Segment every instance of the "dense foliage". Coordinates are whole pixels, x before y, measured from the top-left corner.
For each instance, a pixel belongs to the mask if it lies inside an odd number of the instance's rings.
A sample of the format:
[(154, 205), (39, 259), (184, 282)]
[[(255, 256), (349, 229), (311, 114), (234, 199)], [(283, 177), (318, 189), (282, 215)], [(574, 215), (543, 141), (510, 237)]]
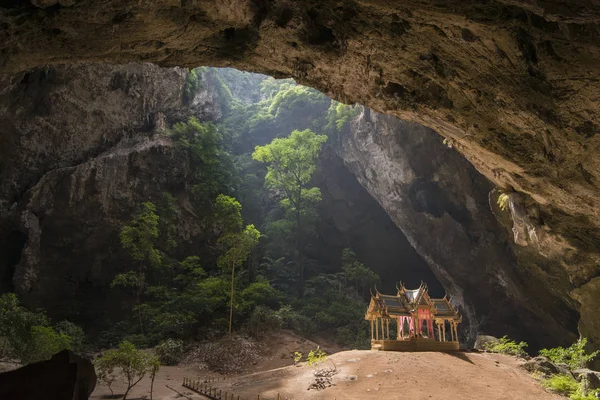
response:
[[(107, 321), (108, 328), (95, 339), (95, 348), (111, 348), (121, 343), (119, 353), (105, 355), (103, 379), (111, 379), (114, 364), (127, 352), (133, 357), (135, 346), (153, 347), (164, 364), (176, 364), (188, 342), (216, 338), (239, 329), (257, 335), (267, 331), (289, 329), (307, 334), (326, 333), (340, 344), (363, 348), (368, 346), (368, 327), (363, 316), (367, 290), (380, 279), (348, 249), (339, 255), (339, 265), (326, 265), (310, 251), (317, 239), (318, 206), (321, 199), (320, 190), (313, 182), (321, 151), (328, 141), (346, 128), (359, 109), (332, 101), (316, 90), (298, 85), (292, 80), (278, 80), (228, 69), (197, 68), (189, 72), (182, 94), (185, 103), (194, 103), (202, 96), (212, 96), (224, 115), (218, 121), (203, 121), (195, 117), (174, 124), (166, 133), (187, 161), (184, 180), (164, 186), (164, 192), (151, 194), (134, 209), (119, 233), (120, 255), (128, 266), (115, 271), (111, 281), (110, 296), (121, 302), (122, 318)], [(60, 348), (81, 348), (84, 336), (80, 328), (67, 322), (53, 326), (44, 315), (19, 309), (21, 321), (12, 325), (18, 333), (9, 332), (4, 323), (0, 328), (0, 351), (30, 361), (22, 349), (34, 349), (42, 357)], [(200, 232), (183, 231), (184, 218), (194, 218)], [(1, 318), (17, 318), (10, 311)], [(24, 345), (16, 338), (28, 338)], [(189, 236), (196, 235), (194, 243)]]
[(587, 338), (580, 338), (568, 348), (559, 347), (548, 349), (544, 349), (540, 350), (539, 355), (548, 357), (553, 363), (563, 363), (568, 365), (570, 369), (585, 368), (589, 362), (593, 360), (600, 352), (599, 350), (588, 354), (586, 350)]
[(315, 90), (297, 85), (293, 80), (278, 80), (229, 70), (203, 69), (190, 73), (186, 90), (210, 90), (220, 102), (227, 102), (221, 121), (202, 122), (193, 117), (172, 127), (170, 135), (188, 155), (192, 172), (188, 186), (196, 213), (216, 239), (210, 245), (210, 253), (177, 256), (181, 237), (177, 231), (178, 199), (169, 192), (139, 206), (140, 210), (122, 230), (121, 243), (131, 256), (131, 269), (116, 276), (113, 287), (136, 298), (129, 323), (114, 327), (127, 334), (118, 335), (107, 332), (104, 336), (106, 345), (114, 345), (124, 337), (140, 345), (153, 345), (161, 342), (160, 349), (174, 345), (164, 340), (196, 340), (243, 327), (253, 334), (284, 328), (306, 333), (331, 332), (339, 342), (347, 346), (364, 347), (368, 345), (367, 327), (363, 319), (366, 289), (378, 280), (378, 276), (358, 261), (352, 251), (346, 250), (337, 273), (320, 273), (319, 261), (307, 256), (307, 249), (314, 240), (320, 190), (311, 183), (318, 166), (319, 154), (327, 138), (346, 128), (356, 111), (355, 107), (333, 102)]
[(35, 312), (29, 311), (22, 307), (14, 294), (10, 293), (0, 296), (0, 357), (9, 357), (24, 363), (29, 363), (48, 359), (54, 354), (62, 350), (72, 348), (78, 351), (83, 351), (85, 338), (80, 327), (70, 322), (66, 321), (53, 325), (48, 317), (42, 312)]

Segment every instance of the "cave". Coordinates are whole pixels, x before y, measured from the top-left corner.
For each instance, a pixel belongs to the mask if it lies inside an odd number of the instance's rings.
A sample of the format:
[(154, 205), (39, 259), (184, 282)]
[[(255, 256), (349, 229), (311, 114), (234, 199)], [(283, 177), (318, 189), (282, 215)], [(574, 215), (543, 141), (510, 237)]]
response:
[[(469, 321), (468, 339), (484, 331), (527, 340), (533, 348), (568, 344), (581, 334), (596, 348), (600, 345), (600, 321), (596, 313), (600, 298), (599, 157), (598, 153), (600, 105), (595, 98), (599, 88), (600, 1), (541, 1), (403, 2), (400, 7), (376, 0), (338, 3), (241, 0), (227, 3), (199, 2), (141, 4), (132, 1), (95, 4), (77, 1), (4, 2), (0, 7), (0, 174), (1, 214), (19, 220), (28, 233), (7, 232), (2, 290), (45, 294), (28, 300), (32, 306), (53, 299), (60, 285), (68, 285), (63, 300), (91, 287), (107, 285), (119, 247), (114, 235), (73, 250), (72, 260), (86, 260), (86, 269), (63, 271), (60, 277), (48, 273), (43, 261), (52, 259), (52, 246), (70, 246), (44, 237), (54, 224), (64, 232), (94, 233), (115, 220), (123, 221), (134, 212), (133, 203), (181, 179), (185, 167), (176, 159), (160, 157), (167, 145), (151, 143), (149, 153), (129, 153), (124, 139), (183, 119), (181, 94), (190, 68), (202, 66), (231, 67), (297, 81), (343, 103), (364, 105), (352, 126), (331, 151), (331, 170), (354, 180), (371, 203), (383, 227), (402, 237), (411, 261), (430, 281), (452, 295)], [(185, 105), (201, 118), (220, 113), (210, 92)], [(120, 205), (101, 201), (117, 185), (130, 189), (141, 182)], [(497, 201), (501, 193), (512, 194), (506, 211)], [(338, 230), (333, 213), (321, 233)], [(77, 225), (71, 215), (85, 215), (89, 224)], [(29, 273), (22, 275), (8, 273), (17, 264)], [(526, 232), (516, 244), (513, 232)], [(110, 180), (115, 186), (101, 186)]]

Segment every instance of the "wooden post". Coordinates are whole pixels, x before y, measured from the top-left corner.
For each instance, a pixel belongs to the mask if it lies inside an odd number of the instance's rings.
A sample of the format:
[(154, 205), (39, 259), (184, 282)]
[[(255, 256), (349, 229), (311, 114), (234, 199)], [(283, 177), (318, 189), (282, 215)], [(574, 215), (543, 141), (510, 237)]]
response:
[(445, 327), (446, 323), (445, 318), (442, 322), (442, 338), (445, 343), (446, 340), (446, 336)]
[(374, 338), (374, 331), (373, 320), (370, 321), (371, 335), (371, 340), (375, 339)]
[(386, 319), (387, 327), (387, 339), (390, 340), (390, 324), (391, 320), (390, 319)]
[(377, 317), (375, 321), (376, 333), (376, 340), (379, 340), (379, 318)]
[(458, 333), (457, 329), (458, 325), (455, 321), (454, 325), (455, 333), (455, 337), (457, 342), (459, 341), (458, 338)]

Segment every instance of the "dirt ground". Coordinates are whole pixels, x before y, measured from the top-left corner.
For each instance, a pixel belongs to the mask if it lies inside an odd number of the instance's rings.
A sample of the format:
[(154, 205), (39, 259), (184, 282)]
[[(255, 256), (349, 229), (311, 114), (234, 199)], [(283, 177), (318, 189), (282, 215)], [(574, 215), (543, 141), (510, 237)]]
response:
[[(295, 400), (338, 399), (356, 400), (371, 399), (394, 399), (429, 400), (433, 399), (488, 400), (545, 400), (562, 398), (546, 391), (525, 372), (517, 368), (520, 361), (512, 357), (483, 353), (440, 353), (432, 352), (412, 353), (365, 351), (356, 350), (339, 352), (330, 356), (324, 367), (337, 367), (338, 373), (332, 377), (332, 386), (320, 391), (306, 389), (314, 381), (313, 368), (306, 365), (293, 366), (292, 354), (295, 350), (305, 353), (316, 347), (315, 343), (289, 333), (282, 333), (268, 338), (270, 352), (253, 369), (255, 373), (223, 378), (213, 383), (215, 387), (246, 400), (255, 400), (260, 393), (260, 400), (276, 400), (279, 393), (281, 399)], [(154, 400), (179, 399), (202, 399), (202, 397), (181, 386), (183, 377), (202, 378), (218, 376), (192, 366), (162, 367), (155, 382)], [(144, 379), (132, 392), (129, 399), (149, 399), (149, 380)], [(107, 399), (110, 393), (106, 387), (99, 385), (92, 396), (94, 400)], [(115, 393), (124, 393), (124, 387), (114, 384)], [(325, 346), (325, 350), (332, 352), (338, 349)]]
[[(293, 358), (294, 352), (299, 351), (306, 355), (311, 349), (316, 349), (319, 344), (297, 335), (290, 331), (281, 331), (264, 337), (268, 349), (259, 362), (250, 368), (253, 373), (277, 369), (294, 364)], [(198, 365), (182, 365), (178, 366), (162, 366), (158, 373), (154, 383), (153, 400), (163, 400), (179, 398), (177, 392), (186, 392), (189, 398), (200, 399), (205, 398), (195, 395), (181, 386), (184, 377), (199, 379), (224, 379), (223, 376), (198, 367)], [(128, 396), (128, 399), (149, 399), (150, 387), (150, 382), (149, 378), (145, 378), (134, 387)], [(111, 392), (106, 386), (99, 383), (91, 397), (91, 400), (110, 399)], [(329, 354), (339, 352), (341, 348), (319, 337), (319, 342), (322, 349)], [(123, 396), (115, 396), (125, 392), (126, 386), (121, 382), (116, 382), (111, 386), (115, 394), (114, 398), (119, 399)]]

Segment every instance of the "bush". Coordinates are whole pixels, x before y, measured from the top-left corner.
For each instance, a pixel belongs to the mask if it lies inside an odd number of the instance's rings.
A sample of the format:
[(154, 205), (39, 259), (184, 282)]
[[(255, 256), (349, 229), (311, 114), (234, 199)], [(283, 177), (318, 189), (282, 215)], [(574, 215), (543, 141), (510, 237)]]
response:
[(541, 382), (542, 386), (554, 392), (568, 397), (572, 400), (596, 400), (598, 395), (600, 394), (600, 390), (589, 390), (585, 393), (583, 382), (579, 383), (570, 375), (559, 374), (546, 379)]
[(541, 382), (542, 386), (564, 396), (569, 396), (575, 393), (579, 388), (579, 384), (572, 376), (568, 375), (561, 374), (557, 374), (550, 377), (551, 378), (546, 379)]
[(25, 364), (48, 359), (56, 353), (62, 350), (71, 348), (73, 340), (69, 333), (77, 334), (76, 340), (83, 340), (83, 332), (76, 325), (66, 321), (57, 325), (58, 331), (54, 330), (50, 325), (50, 321), (43, 312), (31, 312), (21, 306), (15, 294), (9, 293), (0, 296), (0, 356), (10, 356)]
[(505, 335), (496, 343), (488, 343), (486, 346), (486, 350), (494, 353), (498, 353), (507, 355), (520, 356), (526, 356), (527, 354), (523, 349), (529, 345), (525, 342), (520, 342), (518, 343), (510, 339)]
[(137, 349), (133, 343), (126, 341), (119, 343), (119, 348), (106, 351), (103, 356), (94, 361), (97, 371), (98, 379), (107, 384), (112, 393), (111, 385), (118, 376), (121, 376), (128, 386), (122, 400), (125, 400), (130, 390), (142, 380), (146, 373), (155, 373), (158, 369), (158, 362), (157, 358), (143, 351)]
[(277, 331), (281, 329), (283, 325), (283, 320), (279, 314), (275, 311), (265, 306), (259, 305), (253, 311), (249, 319), (248, 324), (252, 333), (256, 335), (262, 332)]
[(50, 327), (42, 326), (35, 326), (31, 328), (31, 333), (30, 340), (25, 350), (20, 356), (21, 362), (28, 364), (29, 363), (50, 359), (55, 354), (65, 349), (70, 349), (71, 339), (67, 334), (59, 333)]
[(584, 368), (588, 362), (595, 358), (598, 355), (599, 351), (588, 354), (585, 348), (587, 344), (587, 338), (582, 338), (577, 341), (567, 348), (559, 347), (548, 349), (544, 349), (540, 350), (539, 355), (548, 357), (553, 363), (563, 363), (568, 365), (570, 369)]
[(184, 344), (182, 340), (172, 339), (168, 339), (158, 344), (154, 349), (156, 354), (161, 364), (166, 365), (175, 365), (179, 363), (184, 354)]
[(56, 329), (58, 333), (66, 335), (70, 337), (71, 339), (70, 349), (77, 353), (81, 353), (85, 350), (85, 346), (86, 338), (83, 329), (79, 326), (69, 321), (65, 320), (56, 324)]
[(326, 353), (321, 350), (319, 346), (314, 350), (310, 350), (309, 354), (307, 356), (307, 365), (310, 366), (314, 365), (318, 365), (324, 362), (327, 358), (327, 357)]
[(282, 321), (282, 328), (289, 329), (302, 333), (310, 333), (314, 332), (315, 328), (314, 323), (312, 319), (293, 310), (292, 306), (288, 305), (283, 305), (277, 312)]
[(579, 390), (573, 394), (568, 397), (572, 400), (597, 400), (600, 396), (600, 390), (597, 389), (588, 391), (587, 395), (584, 395), (580, 384)]

